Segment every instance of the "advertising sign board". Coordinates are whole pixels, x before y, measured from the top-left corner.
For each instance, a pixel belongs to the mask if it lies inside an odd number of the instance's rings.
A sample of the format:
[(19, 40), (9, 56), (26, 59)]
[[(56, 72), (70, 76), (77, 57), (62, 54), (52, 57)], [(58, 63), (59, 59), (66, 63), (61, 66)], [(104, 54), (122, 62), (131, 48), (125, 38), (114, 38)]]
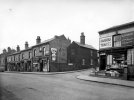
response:
[(51, 48), (52, 56), (52, 61), (56, 61), (56, 57), (57, 49), (55, 48)]
[(100, 45), (100, 49), (112, 47), (112, 36), (108, 36), (110, 37), (106, 37), (100, 38), (100, 43), (99, 41)]
[(134, 45), (134, 33), (124, 33), (126, 34), (122, 34), (121, 41), (121, 46), (129, 46)]

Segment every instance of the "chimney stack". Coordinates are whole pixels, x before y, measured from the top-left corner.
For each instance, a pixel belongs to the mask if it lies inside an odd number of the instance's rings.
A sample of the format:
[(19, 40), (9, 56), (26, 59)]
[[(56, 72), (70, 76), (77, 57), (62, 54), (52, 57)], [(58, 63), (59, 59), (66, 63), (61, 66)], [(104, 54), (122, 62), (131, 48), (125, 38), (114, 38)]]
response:
[(11, 48), (9, 46), (8, 48), (8, 53), (12, 52), (11, 51)]
[(3, 53), (5, 54), (6, 53), (6, 49), (3, 49)]
[(68, 40), (70, 44), (71, 42), (71, 41), (68, 36)]
[(16, 49), (17, 47), (17, 52), (21, 51), (20, 50), (20, 48), (18, 44), (17, 46)]
[(84, 32), (82, 32), (80, 38), (80, 43), (84, 45), (85, 45), (85, 39)]
[(41, 41), (40, 36), (37, 36), (36, 43), (37, 44), (41, 43)]
[(28, 43), (26, 40), (25, 45), (25, 49), (28, 49), (29, 48)]

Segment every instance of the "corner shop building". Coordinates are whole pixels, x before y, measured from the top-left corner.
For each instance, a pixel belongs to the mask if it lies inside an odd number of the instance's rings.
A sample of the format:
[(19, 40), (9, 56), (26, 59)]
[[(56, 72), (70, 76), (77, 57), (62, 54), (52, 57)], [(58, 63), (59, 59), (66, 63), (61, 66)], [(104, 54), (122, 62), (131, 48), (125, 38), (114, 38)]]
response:
[(100, 70), (104, 70), (108, 68), (113, 68), (111, 67), (117, 68), (121, 70), (123, 70), (124, 67), (127, 67), (129, 72), (133, 77), (134, 73), (134, 22), (129, 22), (131, 23), (128, 23), (116, 26), (103, 30), (99, 32), (99, 47), (100, 63)]

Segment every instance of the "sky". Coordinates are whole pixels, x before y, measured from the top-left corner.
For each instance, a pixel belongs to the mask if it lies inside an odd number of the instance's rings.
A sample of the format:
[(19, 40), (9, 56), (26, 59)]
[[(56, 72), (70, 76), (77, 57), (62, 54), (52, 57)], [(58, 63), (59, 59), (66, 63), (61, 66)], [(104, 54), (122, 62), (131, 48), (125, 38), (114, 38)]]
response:
[(40, 36), (42, 41), (52, 38), (56, 35), (60, 35), (65, 34), (66, 38), (70, 37), (71, 41), (75, 41), (80, 42), (80, 38), (81, 32), (84, 32), (86, 45), (87, 44), (94, 46), (98, 51), (99, 47), (99, 36), (98, 32), (102, 30), (106, 29), (110, 27), (134, 21), (134, 1), (132, 0), (0, 0), (0, 54), (5, 47), (6, 50), (9, 46), (15, 50), (18, 44), (23, 51), (25, 42), (28, 41), (30, 47), (36, 44), (36, 40), (37, 36)]

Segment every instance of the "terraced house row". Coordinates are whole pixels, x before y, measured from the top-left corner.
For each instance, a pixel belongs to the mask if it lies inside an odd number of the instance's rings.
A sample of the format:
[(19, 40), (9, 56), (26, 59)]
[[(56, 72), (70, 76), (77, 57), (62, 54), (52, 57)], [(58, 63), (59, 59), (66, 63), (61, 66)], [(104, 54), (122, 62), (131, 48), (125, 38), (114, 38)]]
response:
[[(17, 45), (16, 50), (16, 52), (9, 54), (5, 56), (6, 61), (5, 62), (5, 69), (8, 71), (40, 71), (40, 72), (44, 71), (48, 72), (59, 71), (63, 71), (74, 70), (92, 67), (96, 67), (98, 62), (97, 59), (97, 50), (90, 45), (85, 44), (85, 38), (84, 33), (81, 33), (80, 42), (80, 43), (72, 41), (74, 42), (71, 43), (71, 40), (66, 38), (64, 35), (59, 36), (55, 36), (52, 38), (41, 42), (41, 40), (40, 36), (37, 36), (36, 43), (34, 46), (29, 47), (29, 46), (28, 42), (25, 42), (25, 49), (21, 51), (19, 45)], [(87, 53), (85, 54), (84, 55), (85, 50)], [(76, 58), (78, 59), (74, 59), (74, 57)], [(75, 47), (79, 46), (78, 47), (78, 48)], [(77, 45), (74, 45), (75, 44)], [(87, 55), (88, 54), (88, 57)]]

